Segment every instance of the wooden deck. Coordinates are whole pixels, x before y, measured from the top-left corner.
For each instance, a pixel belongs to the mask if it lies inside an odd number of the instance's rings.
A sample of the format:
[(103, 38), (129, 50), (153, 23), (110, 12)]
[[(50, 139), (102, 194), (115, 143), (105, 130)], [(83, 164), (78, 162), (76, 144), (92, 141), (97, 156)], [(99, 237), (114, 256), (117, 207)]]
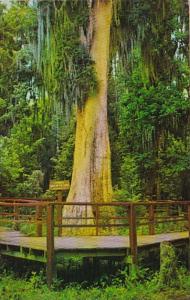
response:
[[(57, 260), (64, 256), (72, 256), (76, 254), (77, 256), (88, 257), (120, 256), (126, 256), (130, 248), (129, 237), (127, 236), (84, 236), (82, 237), (55, 237), (55, 243), (54, 247)], [(18, 231), (9, 230), (4, 228), (0, 228), (0, 254), (8, 255), (28, 259), (46, 262), (47, 245), (46, 244), (46, 237), (26, 237)], [(186, 242), (188, 241), (188, 232), (177, 232), (173, 233), (161, 234), (138, 236), (137, 241), (138, 248), (141, 248), (155, 246), (159, 246), (160, 242), (166, 241), (174, 243), (179, 241)]]
[[(63, 264), (66, 257), (77, 256), (82, 258), (89, 257), (94, 258), (98, 257), (103, 258), (124, 259), (130, 255), (132, 264), (138, 264), (138, 254), (145, 249), (151, 252), (159, 248), (161, 242), (167, 241), (181, 247), (189, 247), (187, 253), (189, 259), (190, 243), (190, 201), (179, 201), (175, 200), (159, 201), (130, 202), (88, 203), (79, 202), (73, 203), (57, 201), (50, 201), (42, 199), (33, 199), (1, 198), (0, 203), (0, 218), (1, 224), (11, 224), (19, 228), (19, 224), (26, 223), (34, 225), (36, 237), (28, 237), (18, 231), (7, 229), (0, 227), (0, 255), (10, 256), (30, 260), (39, 261), (46, 264), (47, 276), (47, 284), (51, 286), (57, 264)], [(86, 216), (71, 218), (63, 218), (62, 211), (65, 206), (70, 206), (83, 207)], [(78, 233), (78, 229), (82, 228), (82, 232), (92, 232), (88, 228), (92, 228), (95, 235), (87, 236), (61, 236), (65, 228), (70, 230), (67, 232)], [(103, 232), (109, 233), (120, 232), (117, 228), (124, 229), (126, 236), (117, 235), (115, 236), (102, 236)], [(112, 209), (113, 215), (106, 219), (103, 214), (104, 207)], [(88, 206), (91, 206), (94, 213), (94, 217), (88, 217)], [(147, 235), (139, 235), (142, 230), (146, 229)], [(165, 231), (172, 231), (178, 228), (177, 232), (167, 233)], [(45, 237), (41, 236), (44, 229), (46, 233)], [(164, 233), (158, 234), (161, 228)]]

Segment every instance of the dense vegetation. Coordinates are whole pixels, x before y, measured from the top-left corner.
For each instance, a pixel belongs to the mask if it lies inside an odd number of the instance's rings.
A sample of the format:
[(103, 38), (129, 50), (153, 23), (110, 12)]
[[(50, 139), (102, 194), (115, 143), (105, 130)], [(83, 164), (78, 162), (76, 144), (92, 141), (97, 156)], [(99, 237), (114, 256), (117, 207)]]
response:
[[(67, 179), (71, 180), (75, 139), (76, 117), (76, 110), (83, 111), (89, 95), (96, 96), (100, 84), (89, 49), (93, 40), (93, 34), (87, 31), (94, 1), (67, 1), (29, 1), (14, 1), (9, 10), (0, 2), (0, 196), (21, 196), (25, 197), (52, 196), (48, 188), (50, 179)], [(142, 0), (136, 1), (114, 0), (111, 28), (110, 55), (108, 91), (108, 113), (112, 168), (112, 181), (115, 199), (134, 201), (144, 199), (190, 199), (190, 108), (189, 31), (188, 1), (179, 0)], [(147, 270), (121, 271), (113, 278), (102, 279), (91, 287), (83, 289), (86, 283), (73, 287), (58, 281), (54, 283), (54, 290), (48, 290), (41, 277), (34, 273), (30, 279), (19, 280), (12, 275), (1, 272), (0, 287), (0, 299), (40, 299), (168, 299), (178, 299), (189, 292), (190, 278), (186, 271), (180, 268), (172, 269), (167, 265), (157, 274), (152, 274)], [(166, 270), (176, 271), (171, 273)]]
[[(141, 199), (145, 198), (164, 199), (188, 199), (190, 194), (189, 183), (190, 172), (189, 91), (188, 43), (188, 15), (187, 5), (180, 1), (163, 1), (163, 8), (159, 7), (158, 18), (154, 17), (157, 13), (155, 1), (144, 1), (134, 4), (125, 21), (130, 20), (129, 36), (127, 53), (124, 61), (118, 61), (112, 50), (113, 59), (110, 66), (108, 104), (112, 160), (112, 179), (116, 194), (127, 199)], [(56, 37), (60, 39), (56, 42), (59, 47), (53, 46), (55, 36), (50, 34), (51, 57), (48, 57), (47, 47), (40, 61), (37, 42), (47, 43), (47, 35), (45, 40), (39, 38), (39, 33), (36, 7), (29, 7), (25, 2), (17, 3), (7, 11), (4, 6), (0, 4), (0, 33), (1, 37), (0, 48), (0, 165), (0, 189), (1, 195), (22, 196), (33, 196), (42, 195), (48, 188), (48, 182), (50, 178), (64, 179), (71, 179), (75, 129), (75, 111), (74, 107), (76, 101), (81, 102), (88, 90), (95, 88), (96, 83), (92, 69), (92, 63), (85, 49), (80, 47), (75, 28), (86, 22), (88, 11), (83, 10), (83, 15), (74, 22), (73, 18), (76, 13), (76, 7), (70, 7), (72, 14), (67, 16), (62, 27), (59, 20), (64, 12), (57, 11), (58, 16), (54, 28), (59, 33)], [(47, 26), (48, 22), (45, 18), (44, 7), (40, 7), (42, 26)], [(66, 78), (72, 74), (66, 71), (68, 62), (76, 68), (72, 78)], [(143, 28), (143, 33), (139, 32), (139, 41), (135, 37), (138, 33), (137, 19)], [(85, 86), (87, 77), (94, 86)], [(69, 52), (73, 54), (68, 61)], [(69, 102), (69, 98), (77, 100)], [(121, 17), (119, 22), (125, 22)], [(74, 86), (69, 86), (72, 81)], [(43, 74), (39, 68), (43, 68)], [(117, 27), (116, 21), (113, 26)], [(64, 31), (63, 41), (61, 38)]]
[[(0, 295), (1, 299), (6, 300), (10, 299), (15, 300), (31, 300), (60, 299), (68, 300), (72, 299), (81, 300), (86, 298), (92, 300), (98, 299), (103, 300), (107, 299), (124, 300), (158, 300), (162, 299), (167, 300), (172, 299), (172, 300), (176, 299), (180, 300), (189, 298), (190, 278), (189, 274), (185, 268), (180, 266), (174, 250), (170, 245), (167, 245), (167, 258), (164, 254), (161, 264), (160, 271), (156, 273), (152, 273), (149, 269), (138, 269), (130, 265), (130, 272), (128, 266), (121, 270), (117, 270), (117, 274), (110, 276), (104, 274), (96, 281), (90, 284), (86, 280), (80, 283), (76, 282), (68, 283), (63, 279), (59, 279), (55, 280), (51, 290), (47, 288), (43, 273), (31, 272), (28, 266), (25, 268), (29, 271), (25, 273), (25, 277), (20, 277), (21, 270), (15, 266), (16, 272), (13, 274), (5, 272), (5, 269), (1, 270), (0, 289)], [(67, 265), (72, 269), (73, 265)], [(9, 262), (9, 268), (11, 263)], [(14, 265), (12, 261), (12, 266)]]
[(189, 294), (190, 282), (189, 284), (190, 279), (188, 275), (184, 275), (182, 279), (180, 288), (165, 288), (165, 289), (157, 287), (155, 278), (149, 281), (145, 281), (144, 283), (139, 283), (137, 284), (129, 282), (129, 285), (118, 285), (118, 282), (106, 287), (93, 287), (86, 289), (77, 284), (68, 286), (62, 291), (58, 290), (49, 290), (47, 286), (43, 285), (41, 280), (38, 276), (34, 274), (29, 281), (15, 278), (12, 276), (5, 276), (0, 282), (0, 293), (1, 299), (6, 300), (12, 299), (13, 300), (44, 300), (48, 299), (55, 300), (69, 300), (73, 299), (80, 300), (86, 299), (93, 300), (103, 300), (107, 299), (124, 300), (168, 300), (172, 299), (181, 300), (188, 299)]

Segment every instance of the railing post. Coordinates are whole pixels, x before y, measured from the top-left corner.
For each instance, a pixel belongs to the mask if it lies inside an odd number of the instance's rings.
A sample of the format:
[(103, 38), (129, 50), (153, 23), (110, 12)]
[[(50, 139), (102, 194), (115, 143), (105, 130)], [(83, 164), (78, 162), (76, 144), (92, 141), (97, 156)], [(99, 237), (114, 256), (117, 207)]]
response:
[(49, 287), (51, 286), (55, 272), (55, 267), (54, 242), (54, 205), (52, 204), (48, 204), (47, 209), (47, 283)]
[(154, 216), (155, 218), (155, 214), (154, 205), (152, 204), (150, 204), (148, 210), (149, 208), (149, 233), (150, 235), (154, 235), (155, 233), (155, 220)]
[(42, 207), (40, 205), (36, 205), (36, 223), (37, 221), (36, 228), (36, 233), (37, 237), (41, 237), (42, 235)]
[(189, 234), (188, 245), (188, 268), (190, 271), (190, 205), (188, 205), (187, 208), (188, 224), (188, 230)]
[(137, 264), (137, 239), (136, 222), (136, 208), (134, 204), (130, 204), (129, 209), (129, 236), (130, 250), (132, 258), (132, 260), (133, 264)]

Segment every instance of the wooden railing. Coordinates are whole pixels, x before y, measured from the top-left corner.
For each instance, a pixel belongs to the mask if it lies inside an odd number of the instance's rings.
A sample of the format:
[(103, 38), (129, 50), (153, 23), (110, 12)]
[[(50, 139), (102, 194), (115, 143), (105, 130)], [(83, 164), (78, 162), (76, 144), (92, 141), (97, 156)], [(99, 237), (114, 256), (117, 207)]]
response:
[[(190, 236), (190, 201), (147, 201), (134, 203), (130, 202), (93, 203), (72, 203), (55, 201), (51, 202), (43, 199), (26, 199), (0, 198), (0, 224), (12, 223), (16, 224), (19, 230), (19, 224), (25, 223), (34, 224), (36, 227), (36, 236), (42, 236), (44, 227), (44, 232), (47, 242), (47, 279), (49, 284), (51, 283), (54, 266), (55, 252), (54, 245), (55, 235), (61, 236), (69, 233), (73, 235), (81, 229), (88, 231), (90, 228), (90, 233), (96, 235), (129, 235), (129, 245), (133, 263), (137, 263), (137, 235), (153, 235), (158, 233), (188, 231)], [(83, 212), (75, 216), (70, 216), (62, 215), (62, 209), (71, 206)]]
[[(161, 231), (157, 225), (162, 224), (167, 224), (167, 233), (171, 231), (189, 231), (189, 242), (190, 240), (190, 201), (150, 201), (148, 202), (140, 202), (136, 203), (126, 202), (98, 203), (67, 203), (57, 202), (48, 204), (47, 215), (47, 272), (47, 280), (50, 285), (52, 281), (52, 275), (54, 272), (54, 242), (55, 228), (69, 228), (70, 230), (74, 228), (95, 228), (95, 235), (101, 234), (101, 229), (104, 228), (108, 229), (121, 227), (126, 229), (126, 232), (129, 236), (129, 243), (132, 261), (135, 265), (137, 262), (137, 237), (139, 233), (138, 230), (142, 230), (147, 228), (146, 234), (153, 235), (162, 232), (166, 232), (166, 228)], [(88, 217), (87, 212), (83, 216), (63, 218), (60, 222), (60, 219), (55, 220), (55, 208), (59, 206), (63, 207), (68, 206), (85, 207), (84, 211), (88, 211), (86, 207), (90, 206), (95, 213), (94, 217)], [(110, 208), (107, 210), (109, 216), (111, 210), (111, 215), (106, 221), (102, 222), (101, 212), (103, 211), (103, 218), (105, 214), (105, 208)], [(172, 230), (168, 224), (171, 224), (176, 226), (175, 230)], [(85, 220), (92, 221), (92, 223), (85, 224)], [(113, 234), (120, 234), (116, 230)], [(109, 236), (109, 230), (105, 233)], [(123, 208), (118, 212), (116, 210)], [(71, 234), (75, 234), (72, 230)], [(180, 223), (180, 225), (175, 225)], [(105, 231), (103, 231), (104, 235)]]
[(42, 236), (42, 230), (43, 224), (46, 224), (46, 217), (47, 213), (46, 212), (47, 202), (40, 201), (35, 199), (19, 199), (13, 198), (15, 199), (4, 198), (0, 198), (0, 225), (5, 227), (8, 226), (12, 227), (12, 225), (14, 225), (14, 229), (18, 230), (21, 224), (33, 224), (35, 228), (36, 236)]

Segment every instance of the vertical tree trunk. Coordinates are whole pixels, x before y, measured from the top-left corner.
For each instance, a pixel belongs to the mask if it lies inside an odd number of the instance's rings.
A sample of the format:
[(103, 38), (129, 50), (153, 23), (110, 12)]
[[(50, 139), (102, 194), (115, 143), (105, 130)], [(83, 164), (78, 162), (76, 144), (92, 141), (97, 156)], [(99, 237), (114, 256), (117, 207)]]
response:
[(156, 195), (156, 200), (161, 200), (161, 180), (160, 176), (161, 168), (161, 154), (164, 143), (164, 133), (163, 128), (159, 127), (158, 126), (157, 133), (157, 137), (156, 146), (157, 150), (156, 165), (157, 169), (156, 170), (155, 187)]
[[(110, 201), (112, 195), (110, 149), (108, 132), (107, 109), (107, 79), (109, 56), (110, 28), (112, 13), (112, 0), (96, 0), (93, 9), (92, 7), (91, 17), (93, 29), (93, 33), (90, 54), (95, 63), (95, 67), (98, 83), (98, 90), (96, 94), (89, 97), (82, 108), (77, 108), (77, 123), (75, 143), (74, 161), (72, 179), (70, 191), (66, 202), (103, 202)], [(73, 206), (65, 206), (63, 214), (63, 217), (80, 217), (85, 216), (85, 207)], [(87, 208), (88, 217), (93, 217), (93, 212), (90, 206)], [(78, 220), (78, 224), (87, 223), (92, 223), (92, 220), (84, 221)], [(71, 219), (64, 222), (73, 223)]]

